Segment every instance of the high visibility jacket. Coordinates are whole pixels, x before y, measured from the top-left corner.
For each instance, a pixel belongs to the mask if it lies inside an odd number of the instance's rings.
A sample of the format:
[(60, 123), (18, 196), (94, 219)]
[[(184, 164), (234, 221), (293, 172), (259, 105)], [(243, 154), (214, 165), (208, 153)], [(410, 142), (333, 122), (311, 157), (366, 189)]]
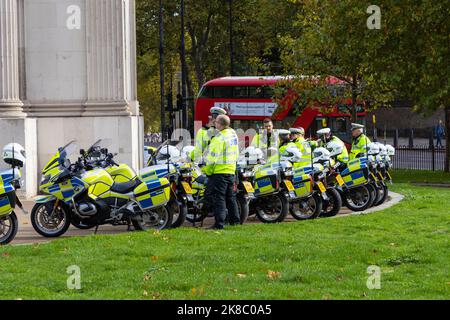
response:
[(361, 135), (355, 138), (353, 138), (352, 142), (352, 146), (350, 154), (350, 160), (363, 156), (367, 154), (367, 147), (371, 142), (369, 138), (366, 135), (362, 134)]
[(275, 130), (273, 130), (270, 136), (270, 138), (269, 139), (266, 131), (265, 131), (261, 133), (257, 133), (253, 138), (251, 144), (251, 146), (262, 149), (263, 150), (272, 147), (278, 147), (279, 143), (278, 139), (278, 135)]
[(214, 174), (235, 174), (239, 151), (238, 142), (238, 138), (235, 131), (231, 128), (227, 128), (217, 133), (215, 137), (211, 140), (206, 157), (206, 165), (204, 171), (208, 176)]
[(301, 166), (302, 165), (306, 165), (311, 163), (311, 152), (312, 152), (310, 143), (303, 138), (304, 137), (299, 137), (293, 141), (298, 148), (302, 154)]
[(286, 142), (281, 145), (280, 146), (278, 150), (278, 154), (271, 155), (268, 160), (267, 162), (270, 163), (275, 163), (279, 161), (280, 160), (279, 157), (284, 153), (287, 148), (298, 148), (296, 144), (293, 142), (289, 141), (287, 142)]
[(335, 159), (336, 160), (342, 163), (347, 163), (349, 160), (349, 156), (348, 151), (346, 147), (344, 142), (342, 140), (335, 136), (332, 136), (330, 140), (330, 141), (323, 145), (326, 149), (329, 142), (336, 142), (343, 146), (342, 151), (339, 155), (335, 156), (334, 155)]
[(216, 131), (214, 127), (208, 127), (204, 126), (197, 131), (197, 135), (196, 136), (194, 149), (191, 153), (190, 156), (193, 161), (198, 163), (202, 163), (204, 155), (211, 141), (211, 140), (214, 136)]

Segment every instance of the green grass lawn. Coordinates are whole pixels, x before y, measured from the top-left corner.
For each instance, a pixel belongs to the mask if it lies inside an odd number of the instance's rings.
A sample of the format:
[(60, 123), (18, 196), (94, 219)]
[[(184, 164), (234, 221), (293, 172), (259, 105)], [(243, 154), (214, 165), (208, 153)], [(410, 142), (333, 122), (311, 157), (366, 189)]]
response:
[[(395, 207), (376, 213), (332, 219), (325, 219), (272, 225), (256, 224), (231, 227), (219, 232), (185, 228), (160, 232), (134, 232), (111, 236), (92, 236), (60, 240), (47, 244), (28, 246), (8, 246), (0, 248), (0, 285), (1, 299), (261, 299), (448, 299), (450, 295), (449, 251), (450, 203), (450, 189), (412, 186), (401, 181), (450, 181), (450, 175), (437, 174), (427, 178), (422, 174), (401, 171), (393, 173), (394, 178), (401, 182), (392, 186), (391, 190), (404, 194), (405, 199)], [(66, 267), (77, 264), (81, 269), (81, 290), (68, 290), (66, 284), (67, 276)], [(371, 264), (381, 267), (381, 290), (369, 290), (366, 285), (367, 269)]]

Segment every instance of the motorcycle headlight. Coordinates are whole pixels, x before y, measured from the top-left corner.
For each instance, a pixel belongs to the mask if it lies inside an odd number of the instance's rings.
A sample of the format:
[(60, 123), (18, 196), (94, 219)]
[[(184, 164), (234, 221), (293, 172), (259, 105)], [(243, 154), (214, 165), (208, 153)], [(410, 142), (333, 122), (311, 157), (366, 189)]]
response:
[(246, 171), (244, 172), (243, 173), (243, 177), (248, 178), (253, 176), (255, 174), (251, 171)]
[(46, 184), (50, 181), (51, 177), (51, 175), (49, 174), (45, 175), (44, 174), (41, 178), (41, 185)]

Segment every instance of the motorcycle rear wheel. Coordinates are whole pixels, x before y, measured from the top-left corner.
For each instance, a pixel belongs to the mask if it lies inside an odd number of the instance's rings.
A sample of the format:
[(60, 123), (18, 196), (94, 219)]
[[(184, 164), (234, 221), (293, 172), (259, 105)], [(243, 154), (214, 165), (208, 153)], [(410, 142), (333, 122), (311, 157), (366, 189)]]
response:
[[(303, 220), (314, 219), (318, 217), (322, 211), (323, 201), (320, 195), (315, 192), (312, 196), (306, 199), (293, 202), (289, 203), (289, 209), (291, 214), (295, 219), (299, 220)], [(302, 202), (304, 205), (306, 201), (306, 207), (302, 207)]]
[(372, 193), (372, 188), (368, 185), (364, 185), (347, 190), (343, 193), (343, 199), (347, 208), (353, 211), (363, 211), (370, 207), (371, 203), (373, 202)]
[(285, 195), (281, 192), (278, 193), (262, 197), (255, 202), (256, 207), (257, 205), (256, 212), (257, 216), (261, 222), (266, 223), (273, 223), (282, 222), (286, 217), (289, 211), (289, 204), (288, 200)]
[(383, 182), (379, 188), (379, 197), (375, 203), (374, 206), (378, 206), (385, 202), (387, 198), (389, 192), (387, 187)]
[(16, 214), (12, 211), (11, 214), (4, 216), (0, 218), (0, 245), (5, 245), (11, 242), (15, 237), (17, 233), (18, 229), (18, 220)]
[(173, 209), (169, 206), (160, 206), (160, 207), (153, 209), (140, 212), (136, 216), (132, 218), (132, 223), (135, 229), (135, 230), (146, 231), (151, 229), (160, 230), (165, 229), (171, 227), (172, 223), (173, 215)]

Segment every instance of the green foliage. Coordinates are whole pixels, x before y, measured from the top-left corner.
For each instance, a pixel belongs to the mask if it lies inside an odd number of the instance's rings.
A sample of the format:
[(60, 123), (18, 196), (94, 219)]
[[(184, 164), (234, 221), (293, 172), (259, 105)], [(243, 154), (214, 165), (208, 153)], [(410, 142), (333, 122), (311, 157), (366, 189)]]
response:
[[(291, 22), (302, 5), (284, 0), (235, 0), (232, 7), (233, 19), (233, 39), (235, 75), (270, 75), (279, 73), (283, 70), (281, 59), (282, 36), (291, 34), (296, 31)], [(220, 0), (185, 0), (185, 30), (188, 77), (188, 95), (194, 97), (205, 81), (230, 74), (230, 47), (228, 14), (229, 2)], [(159, 27), (158, 23), (159, 7), (159, 0), (136, 0), (138, 75), (138, 96), (147, 129), (159, 130), (160, 116), (159, 77)], [(181, 69), (180, 60), (180, 30), (179, 1), (163, 1), (164, 9), (164, 36), (166, 92), (172, 87), (176, 90), (178, 81), (177, 76)]]

